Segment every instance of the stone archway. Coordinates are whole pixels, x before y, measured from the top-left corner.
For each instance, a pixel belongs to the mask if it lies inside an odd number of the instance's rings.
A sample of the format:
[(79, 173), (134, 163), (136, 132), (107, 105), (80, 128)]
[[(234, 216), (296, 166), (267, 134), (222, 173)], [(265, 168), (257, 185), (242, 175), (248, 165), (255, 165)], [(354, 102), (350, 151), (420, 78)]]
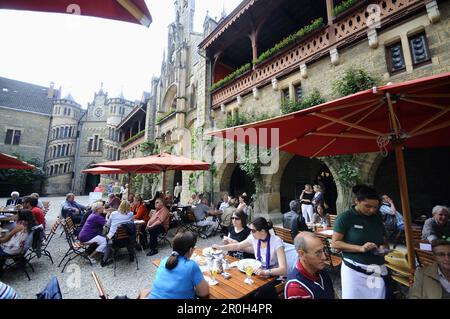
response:
[(159, 110), (158, 111), (162, 113), (169, 111), (170, 109), (174, 107), (176, 108), (176, 99), (178, 89), (176, 84), (172, 84), (167, 90), (162, 103)]

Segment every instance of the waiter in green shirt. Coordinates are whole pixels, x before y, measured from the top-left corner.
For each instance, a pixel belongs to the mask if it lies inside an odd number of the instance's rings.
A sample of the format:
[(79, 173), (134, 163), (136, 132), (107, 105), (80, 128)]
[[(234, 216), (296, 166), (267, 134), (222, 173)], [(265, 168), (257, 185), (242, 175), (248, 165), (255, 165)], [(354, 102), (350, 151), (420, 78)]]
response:
[(341, 269), (342, 299), (385, 299), (387, 294), (388, 272), (384, 262), (384, 255), (389, 252), (389, 247), (383, 222), (379, 213), (380, 198), (374, 189), (362, 185), (356, 193), (356, 198), (355, 205), (348, 210), (338, 215), (334, 225), (334, 233), (332, 239), (332, 247), (343, 252), (343, 263)]

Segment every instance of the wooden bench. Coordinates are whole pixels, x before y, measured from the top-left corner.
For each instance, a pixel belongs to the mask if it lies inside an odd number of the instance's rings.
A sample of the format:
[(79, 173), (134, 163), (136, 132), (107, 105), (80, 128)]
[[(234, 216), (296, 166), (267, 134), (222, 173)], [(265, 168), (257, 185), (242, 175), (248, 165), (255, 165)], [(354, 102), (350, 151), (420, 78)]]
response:
[(429, 252), (421, 250), (417, 248), (415, 248), (415, 252), (418, 263), (420, 267), (424, 267), (429, 265), (435, 262), (434, 256), (432, 252)]
[(420, 243), (422, 240), (422, 229), (418, 228), (412, 228), (412, 233), (413, 243), (414, 247), (419, 247)]
[(293, 244), (294, 242), (292, 235), (290, 230), (285, 228), (281, 227), (274, 226), (273, 228), (276, 235), (282, 239), (285, 243)]
[(334, 227), (334, 225), (337, 215), (332, 214), (328, 215), (330, 216), (330, 223), (331, 225), (329, 226)]

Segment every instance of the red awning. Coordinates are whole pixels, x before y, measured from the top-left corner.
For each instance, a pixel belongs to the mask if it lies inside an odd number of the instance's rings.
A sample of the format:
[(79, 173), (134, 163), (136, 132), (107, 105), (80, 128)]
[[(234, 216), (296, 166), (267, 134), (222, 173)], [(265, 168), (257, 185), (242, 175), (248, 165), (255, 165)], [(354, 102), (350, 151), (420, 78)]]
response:
[(152, 18), (144, 0), (79, 0), (75, 1), (71, 0), (11, 0), (0, 0), (0, 9), (5, 9), (22, 10), (48, 12), (76, 14), (98, 17), (140, 24), (149, 27), (152, 21)]
[[(393, 141), (395, 137), (402, 138), (404, 146), (408, 148), (418, 148), (450, 146), (450, 77), (450, 73), (438, 75), (397, 84), (388, 85), (372, 90), (365, 91), (307, 109), (272, 119), (249, 124), (210, 133), (212, 135), (242, 142), (264, 146), (275, 147), (287, 152), (309, 157), (327, 156), (381, 151), (385, 146), (387, 150), (393, 150), (393, 144), (388, 141)], [(270, 129), (279, 129), (279, 138), (274, 145), (271, 139), (276, 132)], [(258, 139), (249, 141), (252, 131), (256, 133)], [(267, 130), (267, 139), (263, 134)]]
[(2, 153), (0, 153), (0, 169), (15, 169), (30, 170), (34, 170), (37, 168), (33, 165), (32, 165), (20, 160), (16, 157)]
[(124, 171), (119, 169), (114, 168), (100, 167), (95, 167), (93, 168), (82, 170), (83, 173), (88, 173), (93, 175), (112, 174), (126, 174), (128, 173)]
[(193, 160), (183, 157), (163, 153), (161, 154), (144, 157), (121, 160), (101, 163), (94, 165), (98, 166), (118, 168), (128, 172), (137, 173), (152, 173), (170, 170), (187, 170), (191, 171), (202, 170), (209, 170), (209, 164), (204, 162)]

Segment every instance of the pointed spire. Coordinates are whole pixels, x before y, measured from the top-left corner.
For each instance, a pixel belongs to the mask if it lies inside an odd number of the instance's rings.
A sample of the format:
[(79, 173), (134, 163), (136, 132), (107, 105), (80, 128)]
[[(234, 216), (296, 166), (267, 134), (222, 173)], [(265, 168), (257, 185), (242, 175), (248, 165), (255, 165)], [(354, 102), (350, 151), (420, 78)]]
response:
[(224, 0), (222, 0), (222, 5), (223, 9), (222, 10), (221, 17), (222, 19), (226, 17), (227, 15), (226, 10), (225, 12), (225, 7)]
[(101, 89), (100, 87), (99, 95), (104, 95), (103, 86), (103, 82), (101, 82)]

